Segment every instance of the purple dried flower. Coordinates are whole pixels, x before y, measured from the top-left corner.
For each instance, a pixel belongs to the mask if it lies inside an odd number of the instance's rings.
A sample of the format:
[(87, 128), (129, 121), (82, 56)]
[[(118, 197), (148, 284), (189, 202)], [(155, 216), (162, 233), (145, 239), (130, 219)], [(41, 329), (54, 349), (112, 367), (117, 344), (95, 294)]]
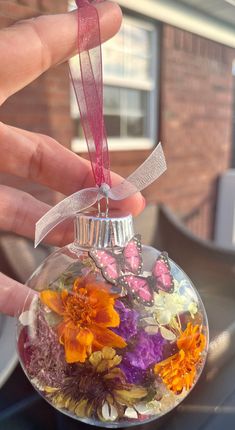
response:
[(133, 383), (137, 383), (143, 381), (146, 374), (146, 370), (152, 365), (162, 360), (163, 354), (163, 349), (165, 342), (164, 338), (158, 333), (154, 335), (149, 335), (143, 330), (141, 330), (138, 335), (136, 341), (135, 347), (132, 351), (128, 352), (124, 355), (123, 360), (120, 366), (126, 376), (128, 382)]
[(30, 361), (26, 367), (29, 374), (32, 378), (36, 377), (41, 384), (52, 387), (58, 387), (66, 376), (69, 374), (69, 367), (65, 360), (64, 348), (62, 346), (59, 342), (58, 336), (54, 330), (49, 326), (41, 312), (38, 313), (37, 320), (37, 334), (36, 339), (30, 342), (31, 354)]
[(131, 366), (130, 362), (124, 358), (119, 366), (125, 375), (127, 382), (132, 384), (136, 384), (143, 383), (144, 380), (146, 375), (146, 371), (133, 366)]
[(137, 324), (139, 315), (136, 311), (126, 307), (125, 306), (120, 300), (117, 300), (115, 304), (115, 309), (118, 313), (120, 317), (120, 324), (118, 328), (113, 329), (114, 332), (123, 338), (127, 341), (137, 334)]

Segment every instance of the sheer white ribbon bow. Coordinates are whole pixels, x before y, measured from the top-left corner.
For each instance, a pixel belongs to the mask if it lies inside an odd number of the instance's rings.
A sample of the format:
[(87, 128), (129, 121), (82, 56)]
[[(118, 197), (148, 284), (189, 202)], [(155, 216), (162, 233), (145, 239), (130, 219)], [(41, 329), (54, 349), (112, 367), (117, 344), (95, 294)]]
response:
[(145, 161), (126, 179), (121, 183), (111, 188), (107, 184), (103, 184), (100, 188), (97, 187), (81, 190), (66, 198), (50, 210), (36, 223), (35, 236), (35, 247), (60, 223), (91, 207), (96, 203), (103, 198), (114, 200), (122, 200), (137, 192), (141, 191), (151, 184), (166, 171), (166, 162), (161, 143), (160, 143)]

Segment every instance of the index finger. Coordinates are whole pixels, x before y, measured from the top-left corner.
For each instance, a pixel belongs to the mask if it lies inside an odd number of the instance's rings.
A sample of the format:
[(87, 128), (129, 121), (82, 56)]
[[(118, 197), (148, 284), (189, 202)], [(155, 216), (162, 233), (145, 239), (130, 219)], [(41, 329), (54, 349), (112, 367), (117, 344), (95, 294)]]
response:
[(0, 273), (0, 288), (1, 292), (0, 299), (0, 313), (3, 313), (13, 317), (19, 315), (26, 306), (30, 304), (32, 300), (36, 293), (32, 290), (27, 287), (8, 277), (1, 272)]
[[(77, 10), (69, 13), (56, 15), (40, 16), (36, 18), (18, 22), (10, 27), (0, 30), (0, 56), (1, 60), (0, 77), (0, 105), (11, 95), (31, 82), (52, 66), (62, 62), (70, 57), (76, 52), (77, 46)], [(121, 12), (119, 7), (115, 4), (109, 1), (105, 1), (96, 5), (99, 16), (102, 42), (113, 36), (118, 30), (121, 23)]]

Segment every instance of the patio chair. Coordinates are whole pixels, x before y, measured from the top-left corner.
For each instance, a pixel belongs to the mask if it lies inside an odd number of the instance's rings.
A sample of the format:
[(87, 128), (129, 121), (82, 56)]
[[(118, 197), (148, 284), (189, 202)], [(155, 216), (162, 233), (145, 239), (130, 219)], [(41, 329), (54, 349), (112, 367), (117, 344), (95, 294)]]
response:
[(202, 290), (209, 287), (219, 292), (223, 289), (225, 293), (234, 297), (235, 279), (235, 251), (217, 246), (212, 242), (203, 240), (195, 236), (189, 231), (169, 208), (159, 205), (157, 228), (153, 242), (155, 247), (168, 250), (171, 258), (182, 267), (195, 283), (198, 289)]
[(160, 204), (155, 235), (152, 245), (161, 250), (166, 250), (171, 258), (182, 267), (195, 284), (204, 303), (208, 316), (210, 332), (210, 343), (207, 364), (202, 376), (193, 391), (172, 416), (160, 428), (164, 430), (188, 429), (193, 430), (218, 430), (222, 428), (233, 430), (235, 423), (235, 382), (234, 378), (235, 370), (235, 252), (217, 247), (211, 242), (202, 240), (196, 237), (187, 229), (170, 209)]
[(42, 245), (35, 249), (31, 240), (11, 234), (7, 233), (0, 235), (0, 271), (9, 276), (22, 283), (25, 283), (28, 278), (44, 259), (50, 254), (50, 248)]

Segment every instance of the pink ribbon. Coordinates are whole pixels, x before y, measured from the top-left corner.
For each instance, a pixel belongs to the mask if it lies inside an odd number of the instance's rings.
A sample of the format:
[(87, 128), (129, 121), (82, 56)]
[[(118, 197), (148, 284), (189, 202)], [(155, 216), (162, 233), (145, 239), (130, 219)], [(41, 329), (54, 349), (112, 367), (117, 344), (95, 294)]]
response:
[[(103, 198), (114, 200), (121, 200), (126, 198), (139, 191), (143, 190), (163, 174), (166, 169), (166, 163), (161, 144), (156, 147), (150, 155), (129, 177), (119, 184), (113, 187), (111, 185), (109, 162), (109, 157), (106, 133), (103, 114), (103, 88), (102, 65), (101, 46), (99, 20), (98, 13), (95, 7), (87, 0), (75, 0), (79, 8), (78, 19), (78, 46), (80, 67), (77, 67), (75, 63), (70, 64), (70, 71), (81, 116), (82, 123), (87, 143), (94, 176), (96, 185), (95, 187), (81, 190), (66, 198), (50, 210), (36, 223), (35, 236), (35, 247), (59, 224), (66, 220), (74, 217), (79, 213), (89, 208), (94, 205)], [(100, 1), (96, 0), (96, 4)]]
[(80, 112), (81, 120), (87, 144), (94, 177), (96, 186), (100, 186), (105, 183), (111, 186), (110, 169), (108, 146), (103, 114), (103, 82), (102, 63), (101, 40), (99, 18), (97, 10), (93, 4), (100, 1), (96, 1), (92, 4), (87, 0), (75, 0), (78, 7), (78, 47), (80, 67), (72, 63), (70, 67), (70, 73)]

